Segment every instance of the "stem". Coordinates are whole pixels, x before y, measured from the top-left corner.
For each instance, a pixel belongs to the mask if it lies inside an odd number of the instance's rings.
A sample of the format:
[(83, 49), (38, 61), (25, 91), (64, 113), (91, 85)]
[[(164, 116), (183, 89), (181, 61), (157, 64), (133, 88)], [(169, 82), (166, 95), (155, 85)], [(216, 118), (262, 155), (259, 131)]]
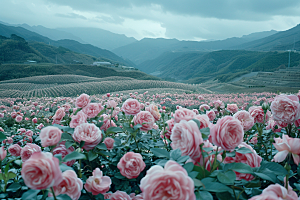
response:
[(216, 152), (215, 157), (213, 162), (213, 166), (211, 167), (213, 167), (211, 171), (212, 172), (217, 168), (216, 163), (218, 151), (218, 146)]
[(80, 178), (82, 178), (81, 167), (81, 160), (80, 158), (79, 163), (78, 176)]
[(287, 173), (286, 177), (286, 181), (285, 185), (286, 183), (285, 187), (287, 190), (288, 192), (288, 181), (289, 177)]
[(230, 188), (232, 188), (234, 195), (235, 199), (238, 200), (233, 186)]
[(240, 195), (245, 191), (245, 187), (239, 194), (237, 198), (237, 200), (239, 200)]
[(51, 191), (53, 195), (54, 199), (54, 200), (58, 200), (57, 199), (55, 195), (55, 193), (53, 187), (51, 187)]
[(136, 141), (136, 136), (134, 136), (134, 139), (139, 153), (140, 152), (141, 152), (138, 146), (137, 139)]

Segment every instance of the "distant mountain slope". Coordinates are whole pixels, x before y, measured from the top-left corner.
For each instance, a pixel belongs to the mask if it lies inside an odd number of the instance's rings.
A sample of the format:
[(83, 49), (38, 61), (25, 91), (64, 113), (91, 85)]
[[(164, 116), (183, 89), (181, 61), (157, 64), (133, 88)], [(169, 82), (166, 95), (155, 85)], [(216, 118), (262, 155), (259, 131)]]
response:
[(254, 41), (248, 42), (244, 44), (238, 45), (233, 48), (237, 49), (258, 50), (268, 51), (277, 50), (292, 50), (294, 47), (294, 42), (295, 44), (295, 50), (300, 50), (300, 42), (299, 44), (300, 38), (300, 24), (298, 24), (298, 25), (290, 29), (285, 31), (281, 31), (277, 33), (264, 38), (259, 39)]
[[(263, 52), (239, 50), (224, 50), (220, 51), (216, 51), (204, 54), (198, 53), (187, 53), (180, 56), (171, 61), (170, 63), (160, 69), (161, 73), (158, 77), (166, 78), (170, 78), (191, 83), (197, 83), (204, 82), (211, 79), (217, 79), (223, 82), (229, 81), (244, 74), (254, 71), (274, 71), (281, 68), (286, 68), (288, 63), (289, 53), (287, 52)], [(300, 53), (295, 52), (291, 52), (291, 66), (296, 66), (300, 64)]]
[(157, 39), (145, 38), (141, 40), (119, 48), (113, 50), (113, 52), (120, 56), (124, 57), (129, 59), (138, 65), (147, 60), (151, 60), (161, 55), (162, 53), (170, 51), (181, 51), (185, 52), (192, 51), (206, 51), (227, 49), (231, 49), (232, 46), (236, 46), (251, 41), (274, 34), (277, 32), (273, 30), (269, 31), (249, 34), (251, 35), (246, 35), (240, 38), (234, 37), (223, 40), (209, 41), (181, 41), (174, 39), (167, 39), (159, 38)]
[(76, 52), (91, 55), (97, 57), (109, 59), (113, 61), (120, 62), (118, 63), (130, 66), (135, 66), (132, 62), (128, 61), (126, 61), (113, 53), (107, 50), (102, 49), (88, 44), (82, 44), (76, 41), (72, 40), (61, 40), (55, 41), (21, 27), (7, 26), (0, 23), (0, 35), (7, 37), (10, 37), (11, 34), (15, 34), (27, 40), (27, 41), (31, 41), (42, 42), (46, 44), (50, 44), (57, 47), (61, 46), (69, 49)]
[(103, 49), (112, 50), (119, 47), (124, 46), (137, 41), (136, 39), (132, 37), (128, 37), (122, 34), (119, 34), (113, 33), (109, 31), (98, 28), (80, 27), (75, 27), (71, 28), (62, 28), (56, 29), (66, 32), (70, 33), (77, 36), (81, 38), (88, 43)]

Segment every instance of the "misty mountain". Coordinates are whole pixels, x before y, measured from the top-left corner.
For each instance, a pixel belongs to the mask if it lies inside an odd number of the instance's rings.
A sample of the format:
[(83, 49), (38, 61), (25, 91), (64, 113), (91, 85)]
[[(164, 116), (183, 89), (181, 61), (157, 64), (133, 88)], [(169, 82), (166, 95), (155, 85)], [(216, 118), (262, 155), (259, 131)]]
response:
[(141, 40), (119, 48), (113, 50), (113, 52), (122, 57), (127, 58), (134, 62), (138, 65), (147, 60), (153, 59), (157, 57), (163, 53), (169, 51), (179, 51), (183, 52), (196, 51), (210, 51), (215, 50), (230, 49), (234, 46), (240, 45), (250, 41), (256, 40), (276, 33), (276, 31), (264, 31), (266, 32), (253, 33), (249, 35), (246, 35), (240, 38), (236, 37), (230, 38), (224, 40), (208, 41), (181, 41), (174, 39), (165, 39), (161, 38), (157, 39), (145, 38)]
[(43, 43), (52, 45), (58, 47), (63, 47), (79, 53), (86, 54), (100, 58), (107, 59), (118, 62), (118, 63), (130, 66), (135, 66), (131, 61), (125, 60), (121, 58), (115, 54), (107, 50), (105, 50), (89, 44), (82, 44), (76, 41), (72, 40), (57, 40), (59, 41), (52, 40), (47, 37), (43, 36), (39, 34), (28, 30), (22, 27), (7, 26), (3, 24), (0, 23), (0, 35), (7, 37), (10, 37), (12, 33), (13, 34), (17, 35), (23, 38), (28, 41), (43, 42)]
[(296, 50), (300, 50), (300, 24), (298, 24), (298, 25), (288, 30), (284, 31), (276, 32), (278, 33), (260, 39), (245, 43), (245, 44), (235, 46), (234, 49), (238, 49), (257, 50), (269, 51), (276, 50), (290, 50), (294, 49)]
[(103, 49), (112, 50), (119, 47), (124, 46), (137, 41), (136, 39), (132, 37), (128, 37), (123, 34), (119, 34), (113, 33), (109, 31), (98, 28), (79, 27), (76, 27), (72, 28), (62, 28), (56, 29), (66, 32), (71, 33), (76, 36), (81, 38), (88, 43)]

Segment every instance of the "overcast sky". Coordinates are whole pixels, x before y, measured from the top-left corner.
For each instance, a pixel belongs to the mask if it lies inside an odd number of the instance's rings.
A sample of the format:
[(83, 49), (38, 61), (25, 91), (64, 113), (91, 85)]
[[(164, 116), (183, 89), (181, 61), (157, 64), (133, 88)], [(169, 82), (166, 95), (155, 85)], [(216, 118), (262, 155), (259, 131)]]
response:
[(300, 0), (0, 0), (0, 21), (13, 24), (19, 24), (26, 23), (30, 25), (41, 25), (49, 28), (72, 27), (96, 27), (139, 39), (146, 37), (156, 38), (160, 37), (165, 38), (176, 38), (180, 40), (224, 39), (231, 37), (238, 37), (255, 32), (274, 30), (280, 31), (289, 29), (300, 23)]

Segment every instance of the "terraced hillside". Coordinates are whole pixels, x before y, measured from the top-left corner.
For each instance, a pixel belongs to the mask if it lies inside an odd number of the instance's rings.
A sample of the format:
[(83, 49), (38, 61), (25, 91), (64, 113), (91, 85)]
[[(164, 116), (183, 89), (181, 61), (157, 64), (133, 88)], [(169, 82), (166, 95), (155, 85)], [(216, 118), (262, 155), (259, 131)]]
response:
[(148, 89), (165, 89), (166, 91), (175, 90), (185, 91), (186, 93), (197, 92), (208, 93), (203, 89), (194, 85), (155, 80), (139, 80), (131, 78), (125, 77), (115, 77), (117, 76), (102, 78), (96, 78), (84, 76), (74, 75), (50, 75), (48, 76), (39, 76), (3, 81), (0, 82), (0, 97), (40, 97), (49, 96), (53, 97), (60, 96), (76, 96), (82, 93), (86, 93), (90, 95), (97, 94), (102, 94), (110, 92), (121, 91), (133, 90)]

